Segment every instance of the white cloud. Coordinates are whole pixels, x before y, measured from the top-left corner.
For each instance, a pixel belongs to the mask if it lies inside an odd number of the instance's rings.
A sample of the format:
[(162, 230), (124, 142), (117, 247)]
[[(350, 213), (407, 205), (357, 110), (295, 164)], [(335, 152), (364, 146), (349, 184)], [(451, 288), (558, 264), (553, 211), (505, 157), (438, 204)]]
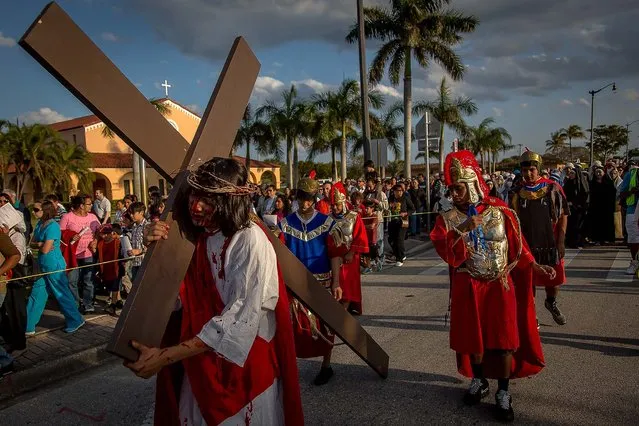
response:
[(390, 86), (387, 86), (382, 84), (378, 84), (378, 85), (372, 87), (372, 89), (376, 89), (378, 91), (383, 95), (388, 96), (395, 98), (403, 99), (402, 93), (401, 95), (398, 90)]
[(561, 102), (561, 105), (564, 106), (572, 106), (573, 104), (573, 102), (567, 99), (563, 99)]
[(584, 98), (580, 98), (579, 101), (580, 104), (584, 105), (589, 107), (590, 106), (590, 102)]
[(522, 103), (520, 104), (521, 108), (527, 108), (528, 106), (528, 104), (526, 103)]
[(305, 85), (317, 93), (325, 91), (330, 89), (332, 87), (331, 86), (318, 81), (314, 79), (304, 79), (306, 80), (292, 81), (291, 84), (298, 86)]
[(635, 89), (629, 89), (624, 92), (624, 97), (628, 100), (632, 101), (636, 101), (639, 100), (639, 91), (638, 91)]
[(106, 41), (112, 42), (116, 42), (120, 41), (120, 38), (113, 33), (109, 32), (104, 32), (101, 34), (101, 38)]
[(22, 114), (18, 117), (20, 121), (22, 121), (28, 124), (36, 123), (43, 124), (50, 124), (62, 121), (68, 120), (69, 118), (54, 110), (48, 107), (43, 107), (36, 111), (33, 111)]
[(500, 108), (494, 107), (492, 108), (493, 114), (497, 117), (502, 117), (504, 112), (504, 110)]
[(283, 64), (279, 62), (273, 62), (272, 66), (277, 67), (278, 67), (278, 68), (283, 66)]
[(135, 86), (139, 88), (140, 88), (144, 85), (141, 83), (134, 83)]
[(254, 93), (262, 95), (268, 95), (276, 91), (281, 91), (284, 87), (284, 83), (281, 81), (271, 77), (265, 76), (259, 76), (256, 81), (254, 88)]
[(0, 33), (0, 47), (14, 47), (16, 44), (16, 40), (10, 37), (5, 37), (1, 31)]

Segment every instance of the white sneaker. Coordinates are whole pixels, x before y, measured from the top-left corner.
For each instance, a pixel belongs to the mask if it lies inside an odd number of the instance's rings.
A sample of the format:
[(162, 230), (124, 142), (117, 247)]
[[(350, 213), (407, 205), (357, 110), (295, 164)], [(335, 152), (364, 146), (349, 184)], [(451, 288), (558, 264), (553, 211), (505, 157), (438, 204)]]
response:
[(399, 261), (395, 263), (395, 266), (399, 267), (403, 266), (403, 262)]
[(639, 261), (635, 260), (631, 261), (629, 266), (626, 271), (626, 274), (629, 275), (634, 275), (639, 267)]

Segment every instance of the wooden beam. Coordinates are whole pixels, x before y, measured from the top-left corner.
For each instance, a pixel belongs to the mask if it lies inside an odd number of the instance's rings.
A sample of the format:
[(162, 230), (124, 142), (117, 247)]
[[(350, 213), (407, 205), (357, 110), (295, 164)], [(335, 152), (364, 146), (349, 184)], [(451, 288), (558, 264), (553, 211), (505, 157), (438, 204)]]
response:
[[(171, 213), (177, 194), (186, 187), (186, 170), (216, 156), (228, 156), (259, 70), (259, 63), (243, 38), (236, 39), (191, 145), (169, 124), (57, 4), (51, 3), (45, 8), (20, 41), (20, 45), (162, 175), (175, 185), (169, 197), (163, 219), (172, 225), (168, 240), (155, 243), (149, 248), (107, 349), (126, 359), (135, 360), (138, 354), (128, 345), (131, 338), (153, 346), (159, 345), (195, 246), (180, 231)], [(274, 245), (286, 284), (296, 297), (328, 325), (337, 335), (381, 376), (387, 377), (389, 357), (350, 314), (325, 291), (301, 262), (273, 235), (268, 235)]]

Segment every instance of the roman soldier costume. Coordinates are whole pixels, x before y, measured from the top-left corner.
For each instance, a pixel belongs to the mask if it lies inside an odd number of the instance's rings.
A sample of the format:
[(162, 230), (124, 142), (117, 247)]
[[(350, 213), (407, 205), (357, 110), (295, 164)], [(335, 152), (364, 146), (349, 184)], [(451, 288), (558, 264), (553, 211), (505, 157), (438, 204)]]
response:
[[(361, 217), (357, 210), (349, 210), (349, 205), (347, 201), (346, 191), (342, 183), (338, 182), (332, 187), (330, 195), (331, 205), (342, 205), (342, 213), (330, 215), (336, 223), (331, 232), (328, 249), (330, 258), (339, 257), (343, 260), (340, 270), (339, 282), (343, 292), (341, 302), (349, 304), (347, 308), (351, 313), (362, 314), (362, 300), (360, 266), (360, 254), (369, 252), (368, 240), (365, 227)], [(348, 252), (353, 253), (353, 258), (347, 264), (344, 258)]]
[[(447, 156), (445, 164), (445, 179), (448, 186), (461, 183), (466, 186), (469, 200), (468, 210), (462, 211), (456, 206), (437, 217), (435, 226), (431, 234), (431, 239), (438, 254), (449, 264), (451, 285), (450, 347), (457, 353), (458, 370), (462, 374), (473, 379), (467, 395), (474, 404), (489, 393), (486, 378), (504, 379), (501, 365), (503, 353), (513, 353), (510, 378), (528, 377), (537, 373), (544, 367), (544, 359), (537, 327), (531, 278), (534, 259), (523, 239), (516, 214), (499, 198), (488, 196), (488, 189), (481, 175), (481, 171), (473, 154), (468, 151), (458, 151)], [(507, 386), (505, 392), (499, 391), (496, 396), (498, 406), (504, 416), (513, 416)], [(469, 233), (459, 229), (469, 218), (478, 215), (482, 217), (481, 225)], [(481, 366), (482, 372), (478, 378), (477, 364), (471, 364), (475, 355), (482, 356)], [(511, 273), (515, 270), (521, 271), (516, 281)]]

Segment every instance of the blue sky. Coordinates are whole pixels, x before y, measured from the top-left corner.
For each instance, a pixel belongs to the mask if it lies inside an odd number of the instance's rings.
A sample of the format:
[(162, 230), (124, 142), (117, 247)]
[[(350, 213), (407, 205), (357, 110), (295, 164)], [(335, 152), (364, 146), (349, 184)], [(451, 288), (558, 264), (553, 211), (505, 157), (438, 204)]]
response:
[[(346, 77), (358, 77), (357, 47), (345, 44), (344, 37), (355, 18), (355, 1), (338, 0), (63, 0), (59, 3), (124, 73), (148, 97), (162, 97), (165, 91), (158, 85), (166, 79), (171, 83), (170, 98), (199, 110), (206, 104), (226, 54), (235, 36), (244, 34), (263, 66), (251, 101), (258, 105), (266, 99), (277, 99), (281, 91), (294, 82), (304, 96), (335, 87)], [(573, 123), (589, 128), (590, 102), (589, 91), (616, 80), (618, 88), (616, 93), (607, 90), (596, 96), (596, 123), (623, 124), (639, 118), (639, 48), (636, 43), (639, 33), (639, 2), (627, 0), (567, 0), (563, 1), (457, 0), (451, 6), (480, 17), (481, 25), (458, 49), (468, 67), (464, 82), (453, 83), (454, 93), (473, 97), (479, 105), (479, 113), (468, 120), (477, 123), (489, 116), (512, 133), (514, 142), (540, 151), (552, 131)], [(15, 43), (47, 2), (38, 0), (5, 1), (0, 19), (0, 79), (2, 86), (0, 117), (30, 121), (51, 122), (88, 114), (83, 106)], [(414, 73), (414, 98), (429, 99), (444, 73), (437, 65)], [(401, 99), (402, 85), (393, 88), (386, 79), (378, 88), (388, 95), (389, 102)], [(639, 122), (631, 135), (631, 146), (639, 147)], [(370, 62), (376, 52), (372, 42), (366, 56)], [(366, 0), (365, 4), (388, 4), (382, 0)], [(448, 131), (447, 143), (454, 135)]]

